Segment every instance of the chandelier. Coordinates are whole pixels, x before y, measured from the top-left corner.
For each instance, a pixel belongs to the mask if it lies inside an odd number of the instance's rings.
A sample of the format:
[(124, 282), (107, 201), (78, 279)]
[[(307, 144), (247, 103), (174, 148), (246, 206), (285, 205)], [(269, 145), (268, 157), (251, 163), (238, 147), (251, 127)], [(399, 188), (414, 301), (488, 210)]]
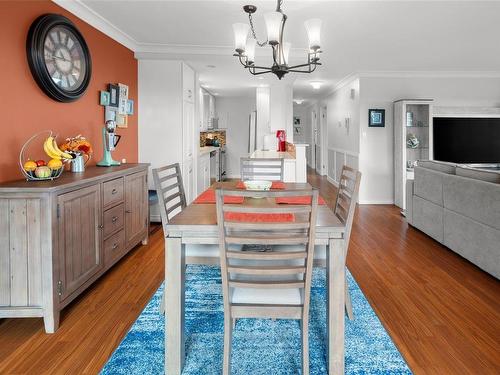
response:
[[(320, 44), (320, 37), (321, 19), (311, 19), (304, 22), (309, 38), (309, 51), (307, 54), (307, 63), (291, 66), (288, 64), (288, 60), (291, 44), (283, 41), (284, 37), (284, 29), (287, 16), (283, 12), (281, 8), (282, 0), (277, 0), (277, 6), (275, 11), (264, 14), (265, 21), (267, 32), (267, 40), (263, 42), (258, 41), (252, 19), (252, 14), (256, 12), (257, 7), (253, 5), (247, 5), (242, 8), (248, 14), (249, 20), (249, 25), (245, 23), (237, 23), (233, 24), (236, 53), (232, 56), (236, 56), (244, 67), (253, 75), (258, 75), (268, 73), (273, 73), (281, 80), (284, 75), (290, 72), (301, 73), (310, 73), (314, 72), (317, 66), (322, 64), (319, 62)], [(267, 45), (271, 45), (272, 51), (273, 65), (269, 67), (255, 65), (255, 51), (256, 45), (262, 47)], [(247, 38), (249, 31), (251, 31), (251, 37)]]

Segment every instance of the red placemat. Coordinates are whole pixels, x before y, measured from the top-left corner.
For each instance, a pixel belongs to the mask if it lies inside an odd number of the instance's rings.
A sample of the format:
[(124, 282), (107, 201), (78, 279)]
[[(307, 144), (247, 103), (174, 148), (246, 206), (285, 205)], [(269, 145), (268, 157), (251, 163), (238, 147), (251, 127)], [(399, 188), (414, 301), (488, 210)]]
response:
[[(272, 181), (272, 184), (271, 189), (284, 189), (285, 187), (284, 183), (281, 181)], [(245, 185), (244, 185), (243, 181), (238, 181), (237, 185), (236, 186), (237, 189), (245, 189)]]
[(253, 222), (291, 222), (295, 221), (295, 217), (293, 213), (252, 213), (230, 212), (225, 212), (225, 219), (230, 221)]
[[(195, 199), (193, 203), (198, 204), (215, 204), (216, 202), (216, 197), (215, 190), (211, 189), (208, 189), (201, 194)], [(244, 202), (244, 197), (240, 196), (225, 196), (224, 199), (224, 203), (227, 204), (240, 204)]]
[[(275, 199), (276, 203), (281, 204), (293, 204), (302, 205), (311, 204), (311, 197), (307, 196), (296, 196), (292, 197), (279, 197)], [(326, 203), (324, 199), (320, 196), (318, 198), (318, 204), (321, 205), (326, 205)]]

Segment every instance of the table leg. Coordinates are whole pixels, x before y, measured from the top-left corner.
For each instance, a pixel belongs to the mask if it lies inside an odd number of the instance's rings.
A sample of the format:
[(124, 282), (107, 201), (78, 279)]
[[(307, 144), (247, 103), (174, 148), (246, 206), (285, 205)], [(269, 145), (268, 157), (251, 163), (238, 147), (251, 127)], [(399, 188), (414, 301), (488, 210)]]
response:
[(165, 359), (165, 374), (172, 375), (180, 375), (184, 366), (185, 350), (184, 327), (185, 278), (185, 246), (181, 242), (181, 238), (175, 238), (167, 237), (165, 241), (165, 254), (166, 258), (165, 269)]
[(344, 241), (340, 237), (339, 239), (330, 239), (329, 244), (329, 249), (327, 249), (327, 337), (328, 343), (327, 347), (328, 371), (330, 375), (337, 375), (344, 374), (344, 363), (345, 359), (344, 342), (344, 329), (345, 319), (344, 315), (345, 301), (345, 272)]

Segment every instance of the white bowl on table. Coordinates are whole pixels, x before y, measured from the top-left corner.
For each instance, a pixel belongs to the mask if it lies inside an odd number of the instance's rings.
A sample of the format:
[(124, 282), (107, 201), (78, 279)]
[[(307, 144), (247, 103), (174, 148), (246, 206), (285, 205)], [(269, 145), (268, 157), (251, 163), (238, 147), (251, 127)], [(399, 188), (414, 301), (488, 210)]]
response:
[[(249, 180), (243, 182), (244, 186), (245, 186), (246, 190), (253, 191), (267, 191), (271, 189), (272, 183), (271, 181), (257, 180)], [(257, 198), (263, 198), (261, 197), (254, 197)]]

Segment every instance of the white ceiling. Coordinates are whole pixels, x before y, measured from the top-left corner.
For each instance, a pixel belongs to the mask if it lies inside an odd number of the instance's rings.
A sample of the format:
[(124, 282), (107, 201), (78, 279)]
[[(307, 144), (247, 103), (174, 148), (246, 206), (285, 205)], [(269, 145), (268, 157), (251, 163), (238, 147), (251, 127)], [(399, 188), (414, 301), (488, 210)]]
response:
[[(307, 38), (303, 23), (306, 19), (317, 17), (323, 19), (322, 40), (322, 67), (310, 75), (289, 74), (285, 81), (294, 82), (294, 97), (307, 99), (327, 92), (344, 77), (356, 72), (447, 72), (498, 72), (500, 68), (500, 1), (459, 1), (284, 1), (283, 10), (288, 16), (284, 37), (292, 43), (292, 63), (300, 63), (305, 57)], [(260, 80), (246, 72), (232, 55), (233, 49), (232, 22), (247, 22), (241, 6), (250, 3), (258, 6), (258, 10), (254, 17), (259, 38), (266, 36), (262, 14), (276, 7), (276, 1), (188, 1), (150, 1), (78, 0), (76, 4), (92, 16), (97, 16), (99, 24), (106, 25), (111, 34), (138, 53), (187, 60), (200, 74), (201, 80), (210, 86), (210, 90), (221, 95), (253, 95), (256, 85), (277, 83), (277, 78), (272, 75)], [(308, 82), (313, 80), (325, 81), (325, 86), (318, 92), (314, 92)], [(268, 47), (258, 52), (257, 63), (268, 63)], [(63, 0), (57, 0), (63, 7), (72, 8)]]

